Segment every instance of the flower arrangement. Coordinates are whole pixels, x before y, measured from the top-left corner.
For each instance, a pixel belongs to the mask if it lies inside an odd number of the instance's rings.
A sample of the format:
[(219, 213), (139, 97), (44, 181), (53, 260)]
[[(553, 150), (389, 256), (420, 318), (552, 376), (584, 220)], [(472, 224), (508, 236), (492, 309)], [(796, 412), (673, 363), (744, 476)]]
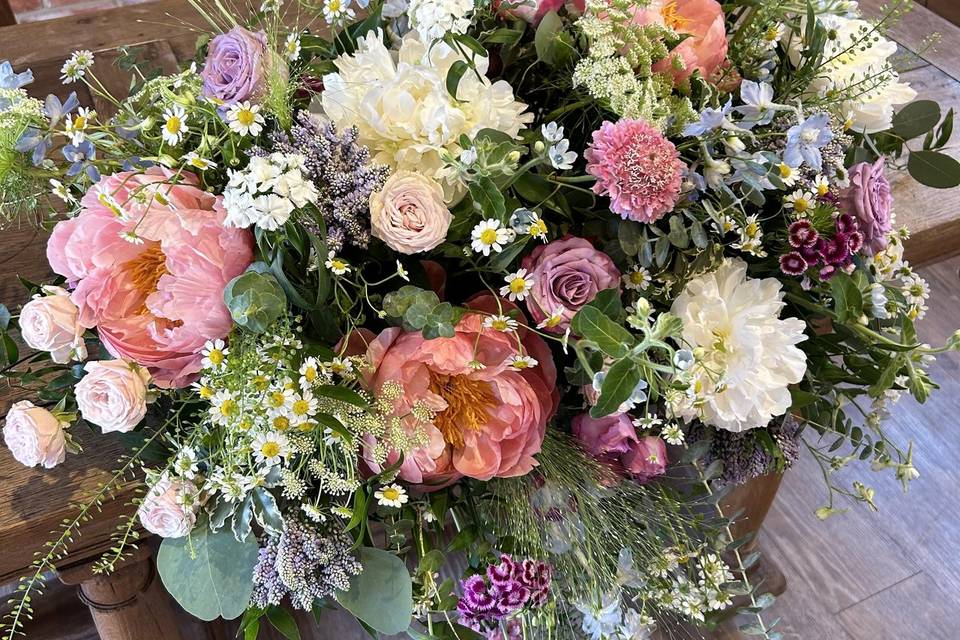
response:
[[(924, 185), (946, 188), (960, 185), (960, 165), (943, 152), (953, 120), (899, 79), (885, 29), (904, 9), (898, 5), (873, 22), (845, 0), (767, 3), (705, 0), (327, 0), (321, 5), (269, 0), (251, 18), (210, 10), (211, 33), (182, 73), (156, 77), (134, 58), (135, 85), (112, 114), (98, 114), (69, 99), (29, 97), (30, 72), (0, 64), (0, 200), (7, 221), (25, 214), (52, 228), (46, 253), (56, 279), (28, 286), (33, 297), (18, 313), (0, 312), (3, 378), (37, 393), (11, 407), (2, 434), (17, 461), (49, 468), (78, 453), (77, 429), (128, 433), (137, 444), (105, 490), (143, 466), (143, 490), (97, 570), (113, 571), (144, 530), (163, 538), (157, 562), (166, 590), (200, 619), (237, 618), (247, 639), (268, 623), (290, 631), (291, 607), (315, 612), (336, 601), (373, 633), (407, 633), (416, 638), (583, 637), (628, 640), (681, 622), (712, 626), (732, 611), (754, 617), (745, 630), (767, 638), (781, 637), (762, 613), (772, 600), (751, 582), (716, 489), (787, 469), (800, 454), (817, 458), (828, 484), (821, 519), (842, 511), (840, 497), (874, 506), (867, 485), (835, 486), (830, 472), (861, 459), (907, 483), (918, 476), (910, 448), (887, 438), (882, 423), (888, 407), (906, 392), (923, 402), (936, 387), (925, 371), (935, 354), (960, 347), (960, 336), (937, 348), (917, 341), (930, 289), (902, 257), (907, 231), (896, 227), (888, 171), (905, 169)], [(24, 579), (2, 627), (8, 640), (22, 632), (45, 573), (54, 568), (83, 517), (65, 522)], [(63, 80), (100, 91), (90, 51), (78, 51), (63, 65)], [(32, 350), (20, 355), (15, 335)]]

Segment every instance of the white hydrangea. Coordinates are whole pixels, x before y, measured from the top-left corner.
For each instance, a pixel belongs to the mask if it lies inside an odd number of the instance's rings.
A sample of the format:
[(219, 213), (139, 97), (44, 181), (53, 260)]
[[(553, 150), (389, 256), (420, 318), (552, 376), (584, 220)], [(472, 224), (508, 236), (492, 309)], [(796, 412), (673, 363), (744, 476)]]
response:
[(889, 59), (897, 52), (897, 44), (879, 35), (872, 24), (862, 19), (826, 14), (817, 18), (825, 28), (836, 34), (835, 38), (828, 40), (825, 47), (823, 71), (810, 86), (810, 90), (821, 96), (833, 91), (846, 92), (846, 99), (836, 106), (837, 115), (843, 118), (849, 117), (849, 123), (855, 131), (873, 133), (890, 128), (895, 105), (911, 102), (917, 95), (908, 83), (901, 82)]
[(401, 42), (399, 51), (388, 51), (379, 32), (372, 32), (360, 41), (354, 54), (341, 56), (335, 62), (339, 71), (325, 76), (321, 104), (326, 115), (341, 129), (356, 125), (359, 131), (359, 142), (371, 149), (373, 160), (396, 169), (417, 171), (437, 180), (444, 188), (445, 199), (451, 203), (463, 194), (463, 186), (456, 175), (446, 175), (442, 154), (448, 153), (457, 158), (462, 150), (457, 142), (462, 133), (472, 139), (481, 129), (490, 128), (515, 136), (534, 116), (525, 113), (526, 105), (515, 100), (512, 88), (503, 80), (492, 83), (486, 78), (487, 58), (475, 58), (478, 74), (467, 72), (461, 79), (455, 101), (446, 90), (447, 71), (462, 56), (442, 41), (431, 46), (424, 43), (415, 31), (408, 33)]
[(465, 33), (471, 24), (470, 15), (474, 8), (474, 0), (412, 0), (406, 10), (410, 26), (418, 32), (422, 41), (427, 42), (442, 39), (446, 33)]
[(780, 282), (776, 278), (752, 279), (746, 276), (746, 263), (738, 259), (728, 259), (716, 270), (691, 280), (674, 302), (671, 311), (683, 321), (683, 340), (695, 350), (696, 361), (684, 374), (690, 381), (690, 392), (685, 396), (678, 394), (672, 398), (673, 411), (687, 419), (698, 418), (708, 424), (733, 432), (766, 426), (773, 417), (784, 414), (792, 404), (788, 386), (801, 380), (806, 370), (805, 355), (796, 345), (806, 339), (804, 322), (798, 318), (779, 318), (784, 305)]
[(254, 225), (267, 230), (276, 230), (285, 224), (294, 210), (316, 202), (319, 195), (315, 186), (303, 173), (303, 157), (298, 154), (273, 153), (268, 157), (253, 157), (246, 168), (240, 171), (230, 171), (228, 184), (224, 192), (223, 203), (227, 213), (225, 220), (226, 227), (246, 228)]

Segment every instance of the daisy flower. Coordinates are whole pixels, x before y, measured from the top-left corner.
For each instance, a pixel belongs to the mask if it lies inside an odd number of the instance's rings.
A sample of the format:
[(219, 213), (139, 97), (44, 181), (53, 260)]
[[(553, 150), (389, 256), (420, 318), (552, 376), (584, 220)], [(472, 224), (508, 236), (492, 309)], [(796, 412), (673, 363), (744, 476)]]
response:
[(398, 259), (396, 263), (397, 267), (397, 275), (404, 280), (408, 282), (410, 281), (409, 277), (409, 273)]
[(665, 426), (661, 431), (661, 436), (666, 443), (676, 446), (682, 445), (685, 439), (685, 435), (679, 425), (674, 423), (672, 423)]
[(193, 479), (198, 469), (196, 453), (193, 448), (187, 446), (182, 448), (178, 453), (173, 465), (173, 471), (178, 475), (188, 479)]
[(713, 229), (720, 235), (724, 235), (736, 229), (737, 224), (733, 217), (726, 215), (722, 215), (718, 219), (713, 221), (712, 224)]
[(804, 217), (807, 212), (811, 209), (815, 202), (815, 198), (811, 192), (798, 189), (791, 194), (784, 197), (784, 208), (793, 209), (799, 216)]
[(510, 229), (502, 228), (499, 220), (493, 219), (488, 219), (481, 222), (475, 226), (471, 233), (472, 242), (471, 247), (476, 252), (481, 253), (485, 256), (489, 256), (491, 251), (498, 253), (502, 252), (503, 246), (511, 241), (513, 233)]
[(539, 239), (545, 242), (548, 240), (547, 234), (548, 230), (546, 223), (538, 214), (534, 214), (529, 227), (528, 234), (535, 239)]
[(73, 118), (67, 118), (65, 125), (65, 131), (71, 139), (72, 144), (76, 146), (82, 144), (86, 137), (86, 130), (89, 124), (96, 116), (96, 112), (86, 107), (79, 107)]
[(268, 432), (257, 435), (252, 444), (253, 453), (258, 462), (266, 466), (270, 466), (281, 463), (283, 458), (284, 459), (290, 455), (289, 441), (284, 434)]
[(285, 43), (285, 49), (286, 57), (291, 61), (295, 61), (299, 58), (301, 51), (301, 45), (299, 36), (295, 33), (290, 33), (287, 37)]
[(49, 182), (52, 187), (52, 193), (66, 204), (71, 204), (74, 202), (74, 198), (69, 192), (68, 188), (58, 180), (54, 179), (50, 179)]
[(294, 394), (293, 390), (284, 387), (280, 388), (278, 387), (267, 393), (264, 399), (264, 403), (270, 415), (286, 415), (294, 401)]
[(398, 484), (391, 485), (382, 487), (374, 493), (374, 497), (378, 500), (378, 505), (399, 508), (404, 504), (407, 503), (409, 498), (404, 488)]
[(217, 370), (224, 366), (226, 361), (226, 357), (229, 353), (229, 349), (225, 348), (225, 343), (221, 338), (215, 340), (206, 342), (201, 353), (203, 357), (201, 364), (206, 369)]
[(212, 161), (199, 156), (194, 150), (182, 156), (182, 161), (187, 165), (193, 168), (203, 171), (212, 168), (216, 168), (217, 164)]
[(642, 291), (648, 288), (652, 281), (650, 272), (642, 266), (636, 265), (627, 273), (622, 276), (622, 279), (626, 288), (637, 291)]
[(215, 423), (226, 426), (236, 418), (240, 412), (240, 407), (235, 397), (228, 391), (223, 390), (216, 393), (210, 400), (211, 404), (210, 412), (211, 416)]
[(518, 354), (513, 356), (508, 360), (509, 366), (517, 370), (529, 369), (537, 366), (539, 361), (528, 355), (522, 355)]
[(779, 176), (781, 180), (786, 186), (790, 187), (794, 186), (798, 177), (797, 168), (791, 166), (785, 162), (781, 162), (778, 166)]
[(350, 358), (334, 357), (332, 360), (323, 364), (323, 370), (343, 377), (351, 375), (353, 370), (353, 363)]
[(908, 303), (915, 305), (922, 305), (929, 298), (930, 290), (928, 283), (922, 278), (916, 275), (912, 275), (904, 279), (903, 284), (902, 292)]
[(317, 413), (318, 407), (318, 401), (308, 390), (300, 396), (295, 398), (290, 408), (290, 418), (295, 427), (305, 424)]
[(259, 113), (260, 109), (260, 105), (253, 105), (248, 101), (244, 101), (233, 105), (227, 110), (226, 117), (229, 128), (234, 132), (244, 136), (248, 135), (255, 136), (259, 135), (265, 122), (264, 117)]
[(514, 273), (507, 275), (505, 279), (507, 284), (500, 289), (501, 296), (507, 296), (510, 301), (523, 301), (530, 292), (534, 284), (534, 280), (532, 276), (528, 276), (526, 269), (520, 269)]
[(518, 326), (517, 321), (505, 315), (498, 315), (494, 316), (489, 316), (484, 319), (483, 328), (492, 329), (503, 332), (511, 332), (516, 330)]
[(315, 384), (318, 380), (320, 375), (320, 370), (316, 358), (312, 357), (308, 357), (303, 363), (299, 370), (300, 377), (299, 382), (302, 388), (308, 388)]
[(186, 113), (182, 106), (178, 105), (172, 105), (163, 112), (162, 140), (166, 143), (173, 146), (177, 145), (182, 141), (183, 136), (190, 130), (186, 123), (187, 118)]
[(818, 174), (813, 181), (813, 185), (817, 194), (817, 196), (822, 197), (829, 193), (830, 187), (829, 182), (825, 176)]
[(326, 268), (336, 275), (343, 275), (351, 271), (349, 264), (336, 256), (335, 252), (331, 251), (328, 255), (328, 258), (325, 262)]
[(133, 230), (127, 230), (119, 233), (118, 236), (125, 241), (135, 245), (141, 245), (145, 243), (144, 239), (140, 236)]
[(565, 307), (560, 306), (555, 309), (541, 321), (537, 324), (537, 328), (541, 329), (546, 328), (550, 329), (558, 326), (564, 319)]
[(333, 25), (338, 25), (344, 21), (352, 19), (355, 15), (353, 11), (350, 7), (350, 0), (325, 0), (323, 7), (323, 15), (328, 24)]
[(74, 52), (61, 68), (61, 77), (64, 84), (69, 84), (83, 78), (87, 69), (91, 67), (94, 61), (94, 56), (92, 52), (88, 50), (79, 50)]

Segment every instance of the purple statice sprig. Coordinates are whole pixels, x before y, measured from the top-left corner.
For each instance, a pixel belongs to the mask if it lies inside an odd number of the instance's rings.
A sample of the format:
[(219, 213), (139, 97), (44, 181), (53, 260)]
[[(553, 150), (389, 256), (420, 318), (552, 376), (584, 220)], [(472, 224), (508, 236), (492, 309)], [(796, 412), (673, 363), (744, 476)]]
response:
[(788, 229), (788, 241), (791, 249), (779, 257), (780, 270), (786, 275), (795, 276), (805, 275), (809, 269), (816, 269), (816, 275), (822, 280), (828, 280), (836, 274), (838, 270), (849, 268), (855, 256), (863, 246), (863, 239), (857, 220), (848, 214), (840, 214), (833, 218), (834, 228), (832, 233), (822, 233), (817, 231), (810, 219), (803, 219), (793, 222)]
[[(371, 162), (369, 149), (357, 142), (359, 133), (355, 126), (340, 133), (332, 123), (322, 121), (305, 111), (299, 111), (289, 134), (277, 130), (270, 135), (271, 149), (253, 148), (252, 155), (268, 156), (270, 151), (302, 155), (304, 170), (320, 193), (316, 204), (326, 228), (326, 242), (331, 251), (339, 252), (347, 245), (365, 249), (370, 241), (369, 210), (370, 195), (382, 188), (389, 174), (389, 167)], [(304, 226), (317, 235), (322, 234), (317, 220), (302, 219)]]
[(498, 562), (488, 566), (485, 573), (471, 576), (461, 582), (462, 595), (457, 606), (461, 624), (480, 633), (495, 633), (499, 628), (500, 622), (525, 609), (535, 609), (544, 606), (548, 600), (553, 568), (547, 563), (530, 559), (517, 561), (507, 554), (502, 554)]

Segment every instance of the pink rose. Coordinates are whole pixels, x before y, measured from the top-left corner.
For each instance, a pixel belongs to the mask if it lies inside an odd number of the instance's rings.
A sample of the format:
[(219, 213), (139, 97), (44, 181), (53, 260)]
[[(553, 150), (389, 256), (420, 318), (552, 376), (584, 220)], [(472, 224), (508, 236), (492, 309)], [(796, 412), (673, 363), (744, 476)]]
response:
[[(131, 360), (149, 369), (158, 387), (187, 387), (201, 368), (201, 351), (206, 341), (225, 337), (233, 325), (222, 295), (227, 282), (244, 271), (252, 260), (253, 237), (250, 231), (224, 227), (225, 212), (221, 198), (200, 190), (196, 176), (181, 172), (179, 184), (170, 184), (173, 172), (155, 167), (144, 173), (124, 172), (105, 177), (82, 198), (79, 216), (57, 223), (47, 245), (47, 257), (53, 269), (75, 286), (71, 297), (79, 310), (78, 322), (84, 327), (97, 329), (104, 346), (115, 356)], [(134, 234), (140, 244), (123, 239), (122, 234)]]
[(75, 386), (76, 400), (81, 414), (85, 420), (102, 428), (103, 432), (128, 432), (134, 429), (144, 417), (147, 409), (146, 402), (147, 387), (150, 377), (146, 370), (134, 364), (120, 360), (112, 360), (97, 362), (89, 362), (83, 367), (87, 373)]
[(665, 473), (667, 462), (666, 446), (663, 440), (657, 436), (647, 436), (640, 439), (640, 441), (621, 457), (621, 462), (626, 470), (634, 476), (639, 482), (646, 482)]
[[(536, 464), (535, 456), (540, 450), (547, 423), (557, 405), (556, 371), (549, 349), (541, 338), (521, 327), (516, 335), (482, 327), (486, 315), (498, 312), (497, 302), (492, 296), (482, 296), (467, 304), (478, 313), (466, 314), (457, 325), (455, 337), (427, 340), (418, 332), (406, 332), (398, 328), (385, 329), (369, 346), (367, 353), (373, 368), (363, 381), (367, 388), (377, 392), (387, 381), (399, 382), (403, 387), (403, 397), (397, 401), (396, 412), (411, 431), (418, 428), (425, 429), (428, 443), (405, 457), (398, 476), (406, 481), (435, 488), (451, 483), (463, 476), (486, 480), (527, 474)], [(436, 412), (433, 422), (418, 425), (409, 412), (418, 401)], [(513, 368), (511, 360), (522, 353), (535, 359), (538, 364), (525, 368)], [(373, 441), (368, 441), (365, 459), (374, 472), (380, 468), (372, 458)], [(506, 313), (516, 309), (509, 302), (500, 301)], [(387, 462), (397, 461), (398, 454), (391, 451)], [(470, 366), (479, 362), (483, 367)]]
[(45, 286), (44, 290), (47, 295), (35, 295), (32, 300), (23, 306), (19, 319), (20, 333), (25, 343), (33, 349), (50, 352), (51, 359), (56, 363), (63, 364), (73, 359), (82, 361), (86, 356), (86, 349), (82, 337), (85, 329), (78, 323), (78, 308), (71, 300), (67, 291), (59, 287)]
[(501, 0), (498, 4), (499, 14), (522, 19), (531, 24), (537, 25), (548, 12), (558, 12), (565, 7), (570, 16), (580, 16), (585, 10), (585, 0)]
[(370, 198), (370, 208), (372, 235), (381, 240), (390, 248), (400, 253), (411, 254), (428, 251), (440, 245), (445, 239), (453, 217), (444, 202), (442, 187), (434, 180), (419, 173), (408, 171), (398, 171), (389, 177), (381, 190), (372, 194)]
[(527, 308), (534, 321), (539, 323), (559, 311), (560, 322), (546, 327), (550, 331), (561, 333), (568, 327), (571, 320), (578, 310), (594, 299), (599, 291), (610, 288), (620, 288), (620, 273), (611, 259), (605, 254), (597, 250), (585, 239), (572, 236), (567, 236), (544, 245), (537, 246), (531, 254), (523, 259), (522, 265), (535, 281), (526, 304)]
[[(698, 69), (705, 80), (709, 80), (715, 71), (725, 60), (728, 46), (724, 15), (721, 5), (715, 0), (653, 0), (648, 6), (637, 11), (634, 22), (641, 25), (654, 23), (666, 26), (687, 37), (671, 51), (670, 55), (653, 66), (654, 71), (672, 74), (678, 83), (688, 78)], [(682, 61), (683, 70), (677, 69), (672, 61), (676, 57)]]
[(188, 535), (196, 523), (196, 506), (183, 504), (189, 502), (195, 492), (189, 483), (182, 480), (172, 480), (164, 474), (148, 492), (138, 510), (138, 516), (145, 529), (152, 533), (165, 538), (178, 538)]
[(863, 237), (863, 249), (866, 254), (873, 255), (887, 247), (888, 241), (886, 236), (892, 229), (891, 213), (893, 204), (893, 198), (890, 185), (885, 175), (885, 159), (881, 157), (874, 163), (863, 162), (853, 166), (849, 171), (849, 186), (840, 193), (838, 206), (840, 210), (856, 218), (859, 224), (858, 229)]
[(230, 31), (216, 36), (210, 42), (207, 56), (201, 75), (203, 82), (203, 95), (229, 105), (248, 100), (258, 100), (268, 91), (267, 77), (277, 58), (270, 49), (265, 32), (251, 32), (239, 26), (235, 26)]
[(646, 482), (664, 473), (667, 465), (666, 447), (662, 439), (655, 436), (638, 437), (629, 416), (623, 412), (595, 419), (583, 413), (572, 420), (572, 433), (588, 454), (622, 472), (626, 472), (639, 482)]
[(35, 406), (31, 401), (20, 401), (12, 405), (7, 414), (3, 431), (4, 441), (16, 460), (28, 467), (40, 465), (46, 468), (52, 468), (65, 460), (65, 451), (66, 441), (62, 422), (47, 409)]

